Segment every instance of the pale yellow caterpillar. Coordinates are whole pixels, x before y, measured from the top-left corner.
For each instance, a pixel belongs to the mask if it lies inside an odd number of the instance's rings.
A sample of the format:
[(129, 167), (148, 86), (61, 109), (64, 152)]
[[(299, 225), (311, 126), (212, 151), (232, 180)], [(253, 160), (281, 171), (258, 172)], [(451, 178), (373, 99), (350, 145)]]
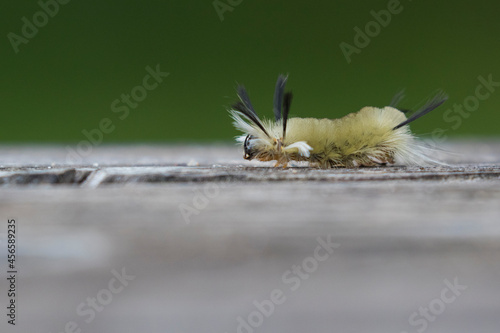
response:
[(391, 105), (381, 108), (367, 107), (338, 119), (288, 118), (292, 96), (291, 92), (284, 93), (287, 77), (280, 75), (277, 81), (274, 96), (274, 121), (261, 121), (254, 109), (244, 87), (238, 86), (239, 102), (232, 106), (230, 112), (235, 127), (245, 134), (236, 138), (242, 143), (244, 150), (244, 158), (248, 160), (257, 159), (261, 161), (277, 161), (275, 165), (286, 167), (290, 161), (307, 161), (310, 165), (322, 168), (374, 166), (398, 163), (406, 165), (427, 165), (440, 163), (429, 156), (430, 148), (419, 140), (411, 133), (408, 124), (433, 110), (446, 101), (447, 97), (443, 92), (439, 93), (407, 119), (405, 115), (406, 111), (395, 109), (396, 105), (402, 97), (401, 93), (396, 95)]

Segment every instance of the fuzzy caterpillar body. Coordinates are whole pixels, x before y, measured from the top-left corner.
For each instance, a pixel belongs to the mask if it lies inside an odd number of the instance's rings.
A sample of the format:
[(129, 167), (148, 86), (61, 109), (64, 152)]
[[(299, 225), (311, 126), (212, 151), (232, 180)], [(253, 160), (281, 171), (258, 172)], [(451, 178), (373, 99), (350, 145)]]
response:
[(235, 104), (230, 112), (236, 128), (246, 134), (236, 139), (243, 143), (245, 153), (244, 158), (265, 161), (277, 160), (276, 166), (282, 165), (286, 167), (289, 161), (308, 161), (311, 165), (323, 168), (372, 166), (398, 162), (409, 165), (421, 165), (439, 163), (427, 155), (429, 149), (414, 137), (407, 124), (434, 109), (446, 100), (446, 96), (440, 93), (409, 118), (401, 111), (391, 106), (387, 106), (383, 108), (367, 107), (338, 119), (288, 118), (288, 113), (292, 97), (291, 93), (283, 94), (286, 77), (280, 76), (276, 85), (274, 109), (275, 121), (261, 121), (252, 106), (244, 88), (239, 87), (239, 96), (242, 102)]
[[(339, 119), (293, 118), (288, 119), (287, 135), (283, 146), (287, 146), (296, 142), (304, 142), (312, 148), (308, 157), (301, 155), (297, 147), (294, 152), (285, 156), (285, 160), (308, 161), (321, 167), (325, 168), (337, 166), (353, 167), (360, 166), (370, 166), (387, 163), (394, 163), (394, 158), (403, 147), (408, 145), (413, 139), (405, 127), (392, 131), (390, 130), (406, 119), (403, 113), (391, 107), (381, 109), (370, 107), (365, 107), (358, 112), (350, 114)], [(274, 125), (270, 132), (276, 134), (282, 127), (279, 123)]]

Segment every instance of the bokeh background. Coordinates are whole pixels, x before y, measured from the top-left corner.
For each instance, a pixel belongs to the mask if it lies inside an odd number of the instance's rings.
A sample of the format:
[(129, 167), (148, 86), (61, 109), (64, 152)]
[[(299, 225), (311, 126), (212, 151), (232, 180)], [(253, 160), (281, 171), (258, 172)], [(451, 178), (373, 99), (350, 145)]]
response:
[[(130, 142), (229, 141), (238, 133), (233, 129), (226, 110), (236, 98), (235, 89), (237, 83), (245, 83), (258, 113), (271, 116), (274, 83), (279, 73), (289, 73), (288, 87), (295, 93), (291, 116), (336, 118), (367, 105), (386, 106), (395, 93), (405, 87), (407, 96), (401, 107), (412, 108), (438, 89), (446, 91), (451, 98), (444, 106), (412, 125), (414, 132), (425, 135), (437, 128), (447, 129), (450, 137), (480, 137), (497, 135), (500, 118), (500, 90), (494, 92), (458, 126), (443, 117), (445, 111), (475, 93), (479, 76), (492, 75), (494, 81), (500, 81), (500, 23), (495, 1), (466, 2), (400, 1), (401, 8), (360, 53), (353, 54), (348, 64), (339, 45), (344, 42), (354, 45), (355, 27), (364, 30), (367, 23), (374, 20), (371, 11), (387, 10), (388, 1), (377, 1), (219, 0), (231, 8), (219, 15), (212, 0), (147, 1), (143, 0), (76, 1), (60, 4), (58, 12), (26, 43), (20, 44), (16, 53), (9, 38), (9, 32), (22, 36), (23, 16), (31, 22), (41, 7), (37, 1), (6, 1), (0, 3), (1, 51), (0, 99), (2, 114), (0, 142), (35, 142), (39, 143), (76, 142), (86, 138), (81, 131), (96, 129), (103, 118), (110, 118), (115, 129), (103, 136), (103, 143)], [(111, 103), (142, 83), (146, 66), (157, 66), (171, 74), (122, 120), (111, 109)]]

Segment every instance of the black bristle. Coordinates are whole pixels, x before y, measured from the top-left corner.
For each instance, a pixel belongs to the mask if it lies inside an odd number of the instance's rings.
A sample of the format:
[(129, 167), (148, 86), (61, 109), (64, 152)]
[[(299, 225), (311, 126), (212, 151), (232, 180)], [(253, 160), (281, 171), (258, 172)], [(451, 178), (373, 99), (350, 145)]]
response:
[(286, 133), (286, 129), (288, 117), (291, 105), (291, 103), (293, 96), (292, 92), (288, 92), (284, 94), (283, 105), (283, 141), (284, 141)]
[(254, 110), (253, 111), (248, 108), (242, 101), (235, 103), (231, 108), (241, 113), (246, 116), (249, 120), (259, 127), (268, 137), (270, 137), (261, 122)]
[(448, 96), (442, 91), (437, 94), (430, 100), (421, 108), (418, 110), (411, 116), (408, 119), (394, 127), (393, 130), (395, 130), (402, 127), (423, 116), (435, 109), (442, 104), (448, 99)]
[(251, 103), (250, 99), (246, 90), (244, 86), (240, 85), (239, 85), (237, 90), (238, 94), (239, 97), (241, 101), (251, 113), (253, 113), (258, 119), (258, 116), (256, 112)]
[(275, 121), (278, 122), (282, 117), (282, 110), (283, 96), (286, 83), (287, 79), (287, 77), (283, 75), (279, 75), (278, 79), (276, 83), (274, 97), (273, 105), (273, 109), (275, 117)]

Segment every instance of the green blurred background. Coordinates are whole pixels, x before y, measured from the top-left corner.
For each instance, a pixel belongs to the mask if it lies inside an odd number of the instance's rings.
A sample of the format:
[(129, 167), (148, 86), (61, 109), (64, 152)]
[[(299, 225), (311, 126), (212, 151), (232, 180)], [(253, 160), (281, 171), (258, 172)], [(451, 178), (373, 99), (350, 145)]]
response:
[[(274, 85), (279, 73), (289, 73), (288, 87), (294, 91), (292, 116), (337, 118), (367, 105), (386, 106), (395, 93), (405, 87), (407, 96), (401, 107), (412, 108), (438, 89), (446, 91), (451, 98), (445, 105), (412, 125), (412, 129), (419, 134), (431, 133), (436, 128), (446, 129), (449, 136), (497, 136), (500, 119), (500, 88), (480, 103), (478, 109), (460, 117), (463, 122), (447, 120), (444, 115), (455, 104), (463, 104), (467, 96), (474, 96), (480, 75), (500, 82), (500, 22), (495, 1), (465, 2), (401, 1), (401, 13), (392, 15), (390, 24), (382, 29), (359, 54), (352, 54), (349, 64), (338, 44), (344, 42), (354, 45), (355, 27), (361, 28), (374, 19), (370, 12), (388, 9), (388, 1), (219, 0), (232, 8), (219, 16), (212, 0), (142, 1), (123, 0), (117, 1), (73, 0), (59, 7), (59, 11), (25, 44), (20, 44), (16, 53), (8, 36), (12, 32), (22, 37), (23, 16), (33, 23), (33, 16), (42, 9), (38, 2), (5, 0), (1, 5), (1, 75), (0, 82), (2, 117), (1, 142), (76, 142), (86, 138), (81, 131), (97, 129), (102, 118), (110, 118), (115, 128), (103, 136), (103, 142), (228, 141), (237, 135), (225, 110), (236, 100), (235, 88), (237, 83), (245, 83), (259, 115), (271, 116)], [(122, 120), (111, 109), (111, 103), (142, 83), (147, 66), (157, 66), (171, 74)]]

